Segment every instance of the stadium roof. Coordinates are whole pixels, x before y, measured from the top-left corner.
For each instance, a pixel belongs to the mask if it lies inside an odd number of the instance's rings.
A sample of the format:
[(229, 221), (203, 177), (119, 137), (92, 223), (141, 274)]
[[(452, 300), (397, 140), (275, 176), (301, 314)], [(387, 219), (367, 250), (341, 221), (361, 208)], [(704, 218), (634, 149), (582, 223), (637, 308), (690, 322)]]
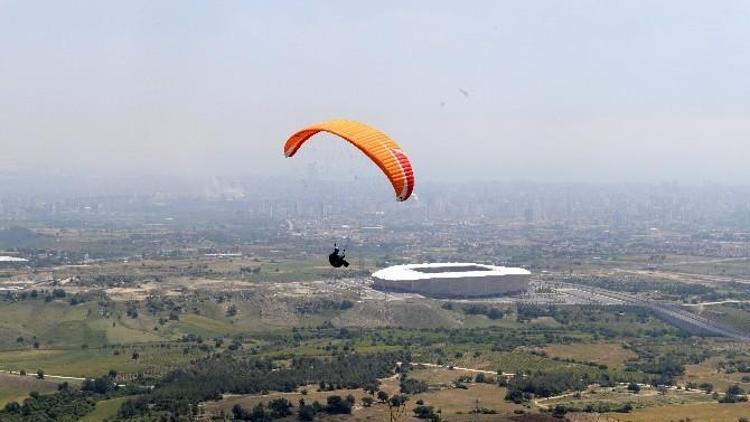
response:
[(10, 256), (0, 256), (0, 262), (28, 262), (28, 260), (27, 259)]
[(425, 263), (423, 264), (409, 264), (392, 266), (378, 271), (372, 274), (372, 276), (383, 280), (397, 281), (401, 280), (408, 281), (425, 279), (448, 278), (473, 277), (516, 275), (528, 275), (532, 273), (522, 268), (498, 266), (472, 263)]

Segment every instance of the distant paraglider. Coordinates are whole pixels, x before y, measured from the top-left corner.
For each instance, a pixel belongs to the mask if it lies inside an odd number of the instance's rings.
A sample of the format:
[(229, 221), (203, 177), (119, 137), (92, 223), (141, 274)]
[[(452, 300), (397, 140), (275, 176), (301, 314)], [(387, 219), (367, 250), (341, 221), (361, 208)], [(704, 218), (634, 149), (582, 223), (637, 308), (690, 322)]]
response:
[(292, 158), (306, 141), (319, 132), (327, 132), (338, 136), (349, 142), (360, 150), (367, 156), (382, 170), (393, 186), (398, 201), (405, 201), (410, 197), (413, 191), (415, 181), (414, 172), (410, 161), (399, 145), (384, 133), (362, 123), (350, 120), (331, 120), (304, 128), (291, 135), (284, 145), (284, 155)]
[(345, 258), (345, 249), (340, 251), (336, 243), (334, 243), (334, 252), (329, 255), (329, 264), (335, 268), (338, 268), (342, 266), (347, 268), (349, 265)]

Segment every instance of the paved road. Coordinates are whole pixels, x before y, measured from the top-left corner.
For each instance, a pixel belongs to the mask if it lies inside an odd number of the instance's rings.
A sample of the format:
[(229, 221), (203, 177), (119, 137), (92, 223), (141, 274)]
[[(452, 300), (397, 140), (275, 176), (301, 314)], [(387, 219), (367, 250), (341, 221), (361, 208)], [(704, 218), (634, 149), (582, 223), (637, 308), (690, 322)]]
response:
[[(647, 308), (667, 321), (687, 330), (726, 337), (744, 341), (750, 341), (750, 336), (724, 324), (690, 312), (676, 305), (667, 303), (643, 299), (633, 295), (572, 283), (560, 283), (566, 287), (576, 289), (587, 294), (591, 295), (592, 302), (598, 302), (597, 298), (607, 298), (609, 303), (616, 303)], [(570, 290), (566, 293), (571, 294)]]
[[(49, 378), (67, 380), (71, 380), (84, 381), (86, 378), (66, 376), (45, 374), (44, 375), (45, 379)], [(18, 371), (0, 370), (1, 373), (5, 373), (11, 375), (22, 376)], [(36, 377), (36, 373), (28, 373), (24, 376)]]

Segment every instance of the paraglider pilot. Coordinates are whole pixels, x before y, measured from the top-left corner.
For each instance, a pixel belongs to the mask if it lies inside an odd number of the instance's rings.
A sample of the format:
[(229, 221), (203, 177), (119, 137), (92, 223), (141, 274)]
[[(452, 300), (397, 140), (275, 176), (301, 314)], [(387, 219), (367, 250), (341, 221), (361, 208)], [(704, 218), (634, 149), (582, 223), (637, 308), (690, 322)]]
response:
[(350, 265), (345, 259), (345, 249), (340, 251), (335, 242), (334, 247), (334, 251), (329, 256), (329, 262), (332, 267), (338, 268), (342, 266), (347, 267)]

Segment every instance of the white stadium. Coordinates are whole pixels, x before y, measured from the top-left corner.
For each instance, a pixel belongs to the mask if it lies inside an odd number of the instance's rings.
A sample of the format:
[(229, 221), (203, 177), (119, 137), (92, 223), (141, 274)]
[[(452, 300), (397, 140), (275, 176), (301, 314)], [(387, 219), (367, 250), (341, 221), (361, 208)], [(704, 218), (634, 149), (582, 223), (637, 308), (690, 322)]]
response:
[(518, 268), (471, 263), (427, 263), (425, 264), (412, 264), (392, 266), (373, 273), (374, 288), (387, 291), (416, 293), (439, 298), (465, 298), (488, 297), (505, 295), (526, 290), (529, 282), (530, 272), (522, 268)]

